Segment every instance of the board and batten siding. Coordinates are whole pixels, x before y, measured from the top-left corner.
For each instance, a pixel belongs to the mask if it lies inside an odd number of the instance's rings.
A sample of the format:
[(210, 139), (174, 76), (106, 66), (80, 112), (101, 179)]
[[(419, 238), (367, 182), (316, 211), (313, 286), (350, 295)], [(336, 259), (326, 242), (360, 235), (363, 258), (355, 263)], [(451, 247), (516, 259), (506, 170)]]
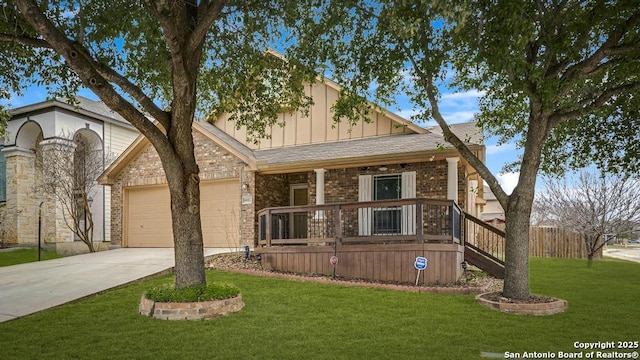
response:
[(257, 145), (247, 137), (246, 126), (236, 130), (235, 124), (229, 120), (229, 114), (222, 114), (215, 122), (215, 126), (222, 130), (251, 149), (263, 149), (337, 141), (409, 132), (414, 132), (405, 125), (401, 125), (382, 113), (374, 112), (370, 115), (371, 122), (361, 121), (352, 126), (347, 121), (336, 123), (332, 119), (333, 113), (331, 108), (338, 98), (338, 90), (321, 82), (306, 86), (306, 94), (312, 96), (314, 103), (306, 117), (301, 111), (290, 113), (283, 113), (279, 115), (278, 124), (268, 127), (266, 132), (271, 138), (261, 139)]
[[(132, 128), (124, 127), (111, 123), (104, 123), (104, 136), (105, 168), (106, 168), (136, 139), (140, 132)], [(104, 227), (104, 235), (106, 242), (111, 239), (111, 186), (104, 186), (104, 216), (105, 220)]]

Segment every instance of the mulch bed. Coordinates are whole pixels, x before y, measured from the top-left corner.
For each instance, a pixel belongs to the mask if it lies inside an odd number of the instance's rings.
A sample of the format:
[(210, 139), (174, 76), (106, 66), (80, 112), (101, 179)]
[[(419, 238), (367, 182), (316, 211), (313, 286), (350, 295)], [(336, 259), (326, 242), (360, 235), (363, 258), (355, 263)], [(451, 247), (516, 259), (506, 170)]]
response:
[(252, 257), (246, 261), (241, 253), (216, 254), (208, 260), (206, 266), (211, 269), (215, 269), (259, 276), (279, 278), (302, 281), (311, 281), (321, 283), (328, 283), (352, 286), (395, 290), (413, 292), (425, 292), (459, 294), (466, 294), (481, 293), (491, 291), (501, 291), (503, 281), (482, 275), (477, 271), (469, 271), (466, 280), (464, 279), (454, 284), (443, 284), (435, 286), (418, 285), (418, 286), (403, 284), (378, 282), (360, 279), (349, 279), (341, 278), (333, 279), (325, 275), (319, 274), (295, 274), (273, 271), (263, 268), (261, 264)]

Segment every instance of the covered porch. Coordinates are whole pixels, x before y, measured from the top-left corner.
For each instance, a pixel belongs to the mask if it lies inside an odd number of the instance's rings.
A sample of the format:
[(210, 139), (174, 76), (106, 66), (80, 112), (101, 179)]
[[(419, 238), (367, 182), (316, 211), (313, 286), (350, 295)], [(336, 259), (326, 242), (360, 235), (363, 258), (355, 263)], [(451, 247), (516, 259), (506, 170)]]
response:
[[(462, 212), (456, 201), (439, 199), (413, 198), (408, 199), (369, 201), (307, 206), (293, 206), (266, 208), (258, 212), (258, 246), (255, 250), (262, 254), (263, 263), (275, 270), (288, 272), (327, 275), (333, 275), (334, 269), (331, 259), (336, 260), (335, 273), (342, 278), (359, 279), (397, 283), (414, 283), (418, 276), (418, 282), (423, 284), (452, 283), (457, 281), (463, 273), (464, 247), (462, 236)], [(418, 256), (427, 258), (427, 268), (418, 275), (413, 263)]]

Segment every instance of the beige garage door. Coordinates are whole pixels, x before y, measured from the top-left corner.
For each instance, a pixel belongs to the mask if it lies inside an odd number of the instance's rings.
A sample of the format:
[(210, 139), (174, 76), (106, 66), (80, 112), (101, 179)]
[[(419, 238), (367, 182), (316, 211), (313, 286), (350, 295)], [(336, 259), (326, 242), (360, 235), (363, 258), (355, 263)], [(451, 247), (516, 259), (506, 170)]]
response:
[[(169, 192), (167, 186), (156, 186), (152, 187), (128, 188), (125, 192), (126, 200), (125, 229), (126, 247), (173, 247), (173, 241), (170, 208)], [(239, 179), (233, 180), (213, 181), (201, 183), (201, 210), (204, 242), (206, 247), (238, 247), (238, 233), (240, 196)]]

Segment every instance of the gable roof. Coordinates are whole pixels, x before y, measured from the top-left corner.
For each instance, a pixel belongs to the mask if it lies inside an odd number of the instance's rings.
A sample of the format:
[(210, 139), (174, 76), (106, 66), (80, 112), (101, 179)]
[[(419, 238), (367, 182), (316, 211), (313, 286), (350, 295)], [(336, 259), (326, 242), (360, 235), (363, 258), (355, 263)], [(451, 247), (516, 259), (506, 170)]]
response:
[[(451, 145), (445, 143), (443, 137), (439, 134), (428, 132), (420, 134), (398, 134), (349, 140), (265, 149), (251, 149), (212, 124), (204, 122), (194, 122), (193, 129), (199, 132), (244, 162), (253, 170), (263, 173), (299, 172), (321, 167), (331, 168), (372, 164), (413, 162), (426, 161), (449, 156), (456, 156), (457, 152)], [(150, 142), (141, 134), (123, 153), (119, 158), (110, 165), (98, 179), (100, 184), (110, 184), (118, 173), (124, 169)], [(484, 147), (480, 144), (467, 143), (471, 147)]]
[[(215, 143), (247, 164), (251, 168), (255, 168), (256, 161), (251, 150), (219, 129), (212, 125), (204, 122), (193, 122), (193, 129), (204, 135)], [(149, 140), (142, 134), (137, 137), (125, 151), (99, 176), (97, 180), (99, 184), (112, 184), (116, 176), (132, 161), (136, 158), (138, 154), (150, 144)]]
[(50, 108), (58, 108), (81, 114), (93, 118), (109, 123), (113, 123), (122, 126), (129, 127), (133, 127), (131, 124), (116, 112), (112, 110), (102, 102), (93, 100), (80, 96), (76, 96), (75, 99), (78, 104), (69, 104), (66, 99), (60, 98), (39, 102), (16, 108), (11, 110), (11, 115), (14, 117), (33, 112), (39, 111)]

